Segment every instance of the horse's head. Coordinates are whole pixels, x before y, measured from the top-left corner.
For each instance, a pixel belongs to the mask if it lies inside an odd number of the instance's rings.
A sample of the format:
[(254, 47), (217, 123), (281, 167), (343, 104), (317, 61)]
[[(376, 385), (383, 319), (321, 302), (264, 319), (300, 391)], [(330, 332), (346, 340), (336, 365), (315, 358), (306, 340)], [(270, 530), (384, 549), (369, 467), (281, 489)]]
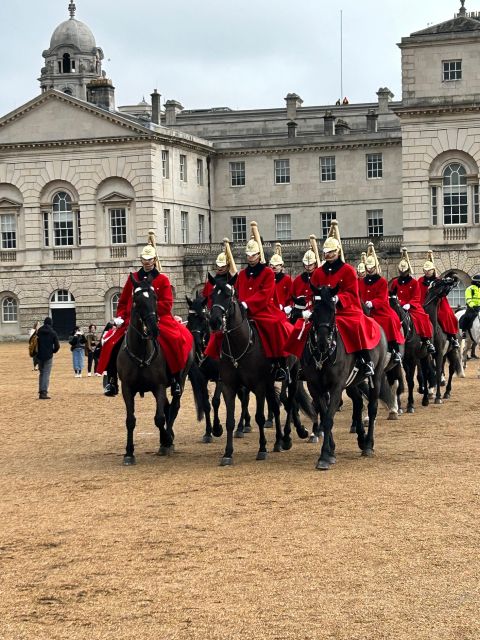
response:
[(293, 307), (290, 316), (289, 321), (293, 324), (300, 318), (302, 317), (302, 313), (307, 307), (307, 301), (305, 296), (300, 296), (298, 297), (292, 296), (293, 303)]
[(186, 299), (188, 306), (188, 317), (186, 326), (192, 334), (194, 338), (196, 354), (201, 357), (202, 356), (210, 335), (209, 326), (209, 318), (206, 298), (197, 292), (196, 298), (192, 300), (186, 295)]
[(318, 349), (322, 352), (327, 351), (330, 347), (332, 342), (335, 326), (335, 308), (336, 302), (335, 297), (339, 290), (338, 286), (333, 287), (323, 286), (319, 288), (310, 283), (313, 294), (313, 304), (312, 313), (310, 320), (312, 324), (311, 333)]
[(447, 272), (443, 277), (433, 280), (429, 287), (427, 295), (424, 302), (424, 306), (439, 300), (444, 297), (448, 296), (449, 292), (458, 284), (459, 278), (452, 272)]
[(158, 335), (157, 316), (157, 296), (154, 288), (152, 285), (152, 277), (150, 276), (139, 282), (130, 273), (130, 277), (133, 287), (132, 316), (137, 315), (143, 326), (143, 334), (152, 338), (156, 339)]
[(217, 331), (221, 329), (225, 330), (227, 321), (235, 311), (235, 307), (234, 303), (236, 299), (236, 294), (234, 286), (237, 278), (237, 273), (225, 282), (224, 279), (215, 278), (213, 291), (211, 295), (212, 303), (209, 325), (212, 330)]
[(398, 291), (397, 287), (393, 287), (389, 292), (389, 303), (391, 308), (398, 313), (402, 308), (399, 301), (397, 293)]

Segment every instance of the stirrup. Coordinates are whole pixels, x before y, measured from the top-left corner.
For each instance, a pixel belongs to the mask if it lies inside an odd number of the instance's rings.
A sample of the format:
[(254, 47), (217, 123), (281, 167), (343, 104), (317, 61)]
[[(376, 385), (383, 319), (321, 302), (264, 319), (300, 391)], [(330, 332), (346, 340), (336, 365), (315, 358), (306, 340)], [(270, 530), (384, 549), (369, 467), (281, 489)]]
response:
[(426, 348), (428, 353), (432, 354), (432, 355), (436, 353), (435, 347), (431, 341), (427, 339), (424, 344), (425, 344)]
[(402, 359), (401, 355), (398, 351), (394, 350), (390, 353), (392, 353), (392, 361), (398, 364), (400, 364), (402, 363)]
[(452, 349), (455, 349), (460, 347), (458, 340), (454, 337), (450, 339), (450, 344)]
[(284, 368), (280, 366), (278, 366), (275, 371), (275, 381), (277, 381), (282, 382), (289, 379), (288, 371)]
[(173, 380), (171, 384), (171, 390), (172, 396), (177, 397), (181, 396), (182, 391), (181, 386), (178, 380)]
[(117, 395), (118, 393), (118, 386), (114, 383), (112, 382), (108, 382), (104, 389), (104, 395), (108, 397), (113, 397)]
[(370, 377), (374, 376), (375, 371), (373, 362), (371, 361), (365, 362), (367, 361), (362, 360), (362, 372), (366, 377)]

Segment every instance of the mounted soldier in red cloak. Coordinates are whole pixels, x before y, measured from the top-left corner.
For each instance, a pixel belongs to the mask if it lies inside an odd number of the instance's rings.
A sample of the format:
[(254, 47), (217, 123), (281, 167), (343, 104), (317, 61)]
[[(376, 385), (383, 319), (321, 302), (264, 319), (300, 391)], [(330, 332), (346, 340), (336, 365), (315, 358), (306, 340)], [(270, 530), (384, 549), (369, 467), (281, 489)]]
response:
[(293, 282), (291, 277), (284, 271), (284, 262), (280, 243), (276, 243), (274, 253), (270, 259), (269, 263), (274, 273), (275, 281), (275, 293), (274, 300), (276, 305), (287, 315), (290, 313), (292, 306), (292, 288)]
[(311, 306), (313, 293), (310, 284), (311, 278), (315, 270), (321, 263), (316, 242), (316, 237), (312, 234), (309, 239), (310, 247), (305, 253), (302, 260), (304, 271), (293, 280), (292, 289), (292, 297), (297, 298), (305, 297), (305, 309), (309, 309)]
[[(225, 282), (227, 281), (229, 275), (232, 275), (237, 272), (235, 264), (233, 262), (233, 269), (230, 263), (227, 255), (224, 249), (217, 257), (215, 262), (216, 266), (216, 277), (224, 278)], [(214, 280), (210, 275), (206, 281), (202, 291), (202, 296), (206, 298), (208, 308), (211, 309), (212, 303), (211, 296), (214, 286)], [(229, 242), (228, 238), (224, 238), (224, 244)]]
[[(157, 307), (159, 334), (158, 341), (166, 360), (171, 380), (171, 390), (173, 395), (181, 395), (181, 386), (177, 374), (184, 368), (193, 343), (193, 338), (190, 332), (172, 316), (173, 298), (172, 287), (167, 276), (161, 272), (155, 245), (155, 233), (151, 230), (148, 237), (148, 243), (143, 249), (140, 255), (142, 266), (136, 273), (132, 274), (134, 279), (139, 282), (150, 277), (157, 297)], [(100, 373), (107, 372), (108, 382), (104, 390), (105, 396), (115, 396), (118, 392), (118, 382), (116, 362), (119, 349), (129, 323), (133, 299), (133, 292), (134, 286), (130, 277), (128, 277), (122, 291), (117, 308), (117, 317), (112, 319), (117, 331), (103, 344), (97, 368)]]
[(369, 310), (370, 317), (377, 321), (384, 331), (388, 344), (388, 348), (392, 356), (394, 362), (401, 363), (401, 356), (399, 350), (399, 344), (403, 344), (405, 341), (401, 328), (401, 323), (399, 318), (395, 311), (390, 307), (388, 295), (388, 284), (386, 279), (381, 276), (381, 268), (375, 250), (373, 243), (369, 243), (367, 254), (363, 263), (366, 271), (365, 276), (358, 281), (360, 298), (362, 302)]
[[(440, 326), (449, 339), (452, 348), (459, 348), (459, 344), (456, 336), (458, 332), (458, 321), (449, 303), (447, 297), (443, 297), (439, 299), (437, 311), (437, 317)], [(429, 250), (427, 253), (427, 259), (423, 266), (424, 275), (418, 279), (420, 287), (420, 300), (423, 307), (430, 285), (438, 279), (434, 260), (433, 251)]]
[(397, 295), (399, 302), (410, 315), (416, 331), (421, 338), (429, 353), (435, 353), (435, 348), (431, 341), (433, 334), (433, 328), (428, 315), (424, 310), (421, 301), (420, 286), (418, 282), (412, 275), (412, 268), (409, 259), (407, 250), (404, 246), (402, 249), (402, 257), (398, 266), (399, 276), (390, 282), (390, 290)]

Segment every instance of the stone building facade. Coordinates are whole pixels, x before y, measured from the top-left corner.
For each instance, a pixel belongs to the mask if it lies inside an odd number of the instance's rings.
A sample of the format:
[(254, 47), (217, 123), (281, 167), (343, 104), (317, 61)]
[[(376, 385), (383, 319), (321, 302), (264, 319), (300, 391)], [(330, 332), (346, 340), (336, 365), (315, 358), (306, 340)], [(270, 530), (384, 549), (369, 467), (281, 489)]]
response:
[[(476, 64), (480, 48), (480, 16), (461, 7), (454, 19), (412, 34), (401, 41), (403, 95), (396, 103), (388, 87), (380, 88), (372, 103), (305, 106), (299, 96), (291, 92), (279, 108), (235, 111), (228, 108), (187, 110), (177, 100), (167, 100), (162, 108), (159, 94), (154, 90), (150, 103), (116, 108), (114, 85), (102, 69), (103, 54), (88, 26), (75, 18), (75, 4), (69, 3), (70, 19), (60, 24), (53, 33), (40, 76), (41, 95), (0, 119), (0, 338), (25, 336), (33, 321), (52, 313), (56, 327), (65, 335), (75, 324), (102, 324), (114, 314), (119, 292), (129, 271), (137, 267), (139, 251), (151, 227), (156, 230), (160, 259), (175, 288), (178, 312), (184, 311), (184, 293), (191, 294), (202, 285), (223, 237), (230, 236), (240, 264), (250, 220), (256, 219), (267, 244), (281, 240), (290, 270), (298, 273), (309, 233), (324, 236), (333, 217), (339, 221), (348, 259), (355, 263), (371, 238), (377, 245), (388, 277), (395, 275), (401, 245), (406, 244), (418, 276), (428, 248), (434, 249), (439, 271), (455, 268), (465, 287), (473, 273), (480, 272), (480, 208), (479, 185), (480, 149), (480, 73)], [(452, 301), (461, 301), (462, 287)]]

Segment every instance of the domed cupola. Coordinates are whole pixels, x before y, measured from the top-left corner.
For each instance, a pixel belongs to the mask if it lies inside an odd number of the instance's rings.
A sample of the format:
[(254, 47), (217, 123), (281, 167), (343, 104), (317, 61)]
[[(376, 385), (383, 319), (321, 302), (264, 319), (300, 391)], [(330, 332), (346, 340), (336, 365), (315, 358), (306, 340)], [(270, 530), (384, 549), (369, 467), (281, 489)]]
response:
[(76, 4), (71, 0), (68, 8), (71, 18), (63, 22), (54, 30), (50, 43), (50, 48), (43, 52), (45, 64), (41, 71), (40, 83), (42, 91), (55, 89), (84, 100), (87, 100), (87, 84), (102, 77), (101, 63), (104, 57), (102, 49), (96, 46), (94, 35), (88, 26), (75, 18)]

